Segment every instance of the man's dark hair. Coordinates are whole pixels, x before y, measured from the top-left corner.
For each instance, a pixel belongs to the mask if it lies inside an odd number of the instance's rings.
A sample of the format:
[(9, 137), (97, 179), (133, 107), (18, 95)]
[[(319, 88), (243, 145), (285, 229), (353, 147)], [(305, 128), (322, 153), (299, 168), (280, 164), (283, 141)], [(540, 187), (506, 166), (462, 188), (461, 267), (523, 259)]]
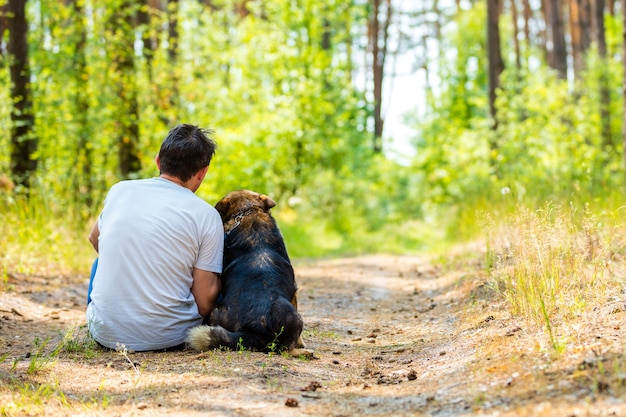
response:
[(214, 132), (188, 124), (180, 124), (171, 129), (161, 146), (159, 153), (161, 174), (162, 173), (174, 176), (184, 182), (188, 180), (201, 169), (209, 165), (217, 147), (216, 143), (208, 137)]

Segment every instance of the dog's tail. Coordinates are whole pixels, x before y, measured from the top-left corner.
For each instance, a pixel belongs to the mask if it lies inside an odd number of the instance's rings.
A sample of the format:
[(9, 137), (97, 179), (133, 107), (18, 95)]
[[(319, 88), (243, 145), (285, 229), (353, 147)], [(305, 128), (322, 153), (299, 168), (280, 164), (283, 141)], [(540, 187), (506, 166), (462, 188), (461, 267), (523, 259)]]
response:
[(231, 332), (220, 326), (214, 326), (200, 325), (189, 330), (186, 342), (194, 349), (200, 351), (205, 351), (222, 347), (233, 350), (238, 348), (237, 344), (240, 343), (240, 339), (243, 335), (239, 332)]
[[(269, 348), (268, 343), (269, 336), (263, 333), (254, 332), (244, 330), (240, 331), (232, 332), (218, 325), (210, 326), (206, 325), (202, 325), (190, 329), (186, 341), (191, 348), (200, 351), (206, 351), (214, 349), (223, 348), (232, 350), (247, 349), (258, 351), (262, 351)], [(277, 335), (272, 336), (277, 339)]]
[(194, 350), (203, 351), (219, 348), (225, 348), (233, 350), (238, 350), (242, 348), (258, 351), (272, 351), (276, 349), (304, 348), (304, 344), (301, 337), (301, 333), (303, 329), (303, 320), (292, 304), (286, 299), (280, 299), (273, 306), (269, 316), (262, 316), (254, 326), (249, 326), (238, 331), (232, 332), (217, 324), (211, 326), (203, 325), (195, 327), (190, 330), (186, 341)]

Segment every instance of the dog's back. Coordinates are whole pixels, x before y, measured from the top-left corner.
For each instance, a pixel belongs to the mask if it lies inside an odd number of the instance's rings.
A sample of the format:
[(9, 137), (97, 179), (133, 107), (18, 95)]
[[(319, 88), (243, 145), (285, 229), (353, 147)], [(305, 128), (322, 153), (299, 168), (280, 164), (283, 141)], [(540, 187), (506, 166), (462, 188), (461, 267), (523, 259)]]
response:
[(300, 336), (304, 324), (296, 309), (295, 295), (297, 289), (293, 269), (281, 234), (269, 211), (275, 204), (270, 198), (248, 191), (236, 191), (223, 198), (216, 206), (222, 216), (225, 227), (224, 269), (221, 277), (222, 285), (222, 298), (208, 319), (209, 326), (201, 326), (192, 330), (188, 339), (191, 346), (199, 351), (220, 347), (233, 349), (242, 348), (263, 351), (285, 348), (290, 349), (304, 347)]

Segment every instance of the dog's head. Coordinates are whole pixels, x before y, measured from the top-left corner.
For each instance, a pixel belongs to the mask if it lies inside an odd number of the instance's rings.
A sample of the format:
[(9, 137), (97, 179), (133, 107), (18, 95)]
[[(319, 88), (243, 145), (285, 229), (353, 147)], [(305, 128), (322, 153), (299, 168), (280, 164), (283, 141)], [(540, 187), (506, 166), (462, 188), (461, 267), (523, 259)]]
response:
[(267, 212), (277, 204), (269, 197), (249, 190), (239, 190), (237, 191), (232, 191), (218, 202), (215, 206), (221, 217), (225, 225), (230, 221), (241, 215), (246, 215), (244, 214), (250, 211), (257, 210)]

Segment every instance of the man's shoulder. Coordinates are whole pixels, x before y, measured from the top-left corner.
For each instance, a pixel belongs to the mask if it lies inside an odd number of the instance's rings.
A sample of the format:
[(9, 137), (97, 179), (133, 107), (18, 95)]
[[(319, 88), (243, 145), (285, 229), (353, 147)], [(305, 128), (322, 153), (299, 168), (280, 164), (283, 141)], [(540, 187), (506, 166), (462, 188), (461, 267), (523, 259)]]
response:
[(127, 188), (141, 187), (146, 185), (149, 184), (150, 179), (131, 179), (129, 180), (122, 180), (116, 183), (112, 186), (110, 190), (129, 189)]
[(205, 200), (199, 196), (195, 194), (192, 194), (193, 198), (196, 203), (198, 208), (204, 211), (209, 216), (215, 218), (221, 218), (218, 211), (214, 208), (214, 206), (209, 203)]

